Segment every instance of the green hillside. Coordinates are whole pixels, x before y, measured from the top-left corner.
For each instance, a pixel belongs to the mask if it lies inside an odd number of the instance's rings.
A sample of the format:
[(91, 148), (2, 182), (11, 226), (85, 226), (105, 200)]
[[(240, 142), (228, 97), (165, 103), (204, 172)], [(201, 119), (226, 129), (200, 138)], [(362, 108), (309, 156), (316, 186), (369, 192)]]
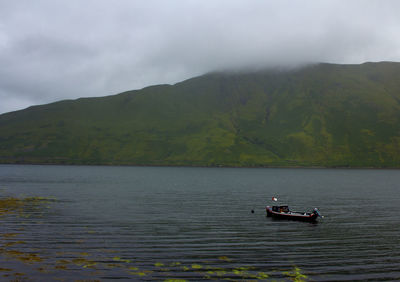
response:
[(400, 167), (400, 63), (381, 62), (350, 65), (319, 64), (289, 71), (268, 70), (255, 72), (213, 73), (198, 77), (173, 85), (160, 85), (107, 97), (63, 101), (0, 115), (0, 163), (110, 164), (137, 165), (262, 166), (311, 166)]

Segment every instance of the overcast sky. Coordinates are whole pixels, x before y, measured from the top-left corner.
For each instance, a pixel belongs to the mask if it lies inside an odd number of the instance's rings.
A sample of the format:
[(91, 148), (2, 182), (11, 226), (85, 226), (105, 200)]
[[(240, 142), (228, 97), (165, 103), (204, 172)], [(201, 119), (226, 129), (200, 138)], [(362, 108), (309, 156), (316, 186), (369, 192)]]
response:
[(312, 62), (359, 63), (370, 61), (400, 61), (400, 1), (339, 0), (329, 1), (318, 0), (290, 1), (245, 0), (241, 1), (227, 0), (158, 0), (120, 0), (116, 1), (106, 0), (17, 0), (0, 0), (0, 113), (21, 109), (31, 105), (47, 103), (64, 99), (110, 95), (155, 84), (174, 83), (211, 71), (255, 66), (262, 67), (295, 65)]

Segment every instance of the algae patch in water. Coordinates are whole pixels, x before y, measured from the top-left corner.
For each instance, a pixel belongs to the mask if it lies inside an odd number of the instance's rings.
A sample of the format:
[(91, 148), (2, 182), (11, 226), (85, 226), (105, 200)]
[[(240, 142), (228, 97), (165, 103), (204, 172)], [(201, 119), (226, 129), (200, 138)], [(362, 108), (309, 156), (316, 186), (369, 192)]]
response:
[(201, 265), (197, 264), (193, 264), (190, 266), (194, 269), (202, 269), (203, 267)]
[(123, 259), (119, 257), (114, 257), (113, 260), (119, 262), (126, 263), (130, 263), (131, 261), (127, 259)]
[(14, 213), (19, 213), (20, 216), (27, 217), (33, 212), (37, 212), (37, 208), (51, 201), (54, 201), (54, 199), (43, 197), (30, 197), (24, 198), (8, 197), (0, 198), (0, 216), (3, 216)]
[[(41, 197), (28, 197), (24, 198), (8, 197), (4, 197), (0, 199), (0, 218), (12, 215), (16, 215), (22, 218), (28, 218), (32, 216), (41, 216), (43, 209), (49, 202), (55, 200), (53, 199)], [(0, 255), (17, 260), (26, 264), (41, 263), (43, 260), (39, 253), (32, 249), (28, 251), (26, 247), (21, 250), (17, 247), (22, 245), (26, 246), (27, 242), (23, 241), (19, 238), (23, 233), (17, 233), (10, 230), (11, 232), (6, 233), (6, 231), (0, 232), (0, 243), (2, 243), (0, 250)], [(12, 230), (15, 231), (25, 231), (24, 227)], [(14, 276), (20, 276), (25, 275), (20, 273), (15, 273)]]
[(307, 280), (305, 279), (309, 278), (305, 275), (301, 273), (301, 269), (299, 267), (295, 266), (292, 271), (283, 272), (283, 274), (289, 277), (290, 277), (291, 280), (297, 282), (302, 282)]

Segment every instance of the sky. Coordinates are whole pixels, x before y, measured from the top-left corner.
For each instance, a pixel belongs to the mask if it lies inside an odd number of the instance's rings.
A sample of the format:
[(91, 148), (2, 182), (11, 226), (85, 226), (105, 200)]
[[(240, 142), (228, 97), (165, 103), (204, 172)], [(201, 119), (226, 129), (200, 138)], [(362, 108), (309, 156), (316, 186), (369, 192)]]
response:
[(400, 61), (400, 1), (394, 0), (270, 0), (120, 0), (116, 1), (106, 0), (0, 0), (0, 114), (25, 108), (32, 105), (43, 104), (61, 100), (111, 95), (156, 84), (173, 84), (195, 76), (214, 71), (250, 68), (289, 67), (310, 63), (325, 62), (344, 64), (355, 64), (371, 61)]

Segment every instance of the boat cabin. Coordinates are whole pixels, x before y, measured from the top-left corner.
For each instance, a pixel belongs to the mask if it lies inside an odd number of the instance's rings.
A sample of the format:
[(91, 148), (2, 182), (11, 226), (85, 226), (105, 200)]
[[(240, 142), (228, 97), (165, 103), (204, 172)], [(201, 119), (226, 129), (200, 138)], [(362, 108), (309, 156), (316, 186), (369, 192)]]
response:
[(286, 205), (282, 205), (284, 206), (272, 206), (272, 211), (279, 212), (283, 212), (288, 213), (289, 211), (289, 207)]

